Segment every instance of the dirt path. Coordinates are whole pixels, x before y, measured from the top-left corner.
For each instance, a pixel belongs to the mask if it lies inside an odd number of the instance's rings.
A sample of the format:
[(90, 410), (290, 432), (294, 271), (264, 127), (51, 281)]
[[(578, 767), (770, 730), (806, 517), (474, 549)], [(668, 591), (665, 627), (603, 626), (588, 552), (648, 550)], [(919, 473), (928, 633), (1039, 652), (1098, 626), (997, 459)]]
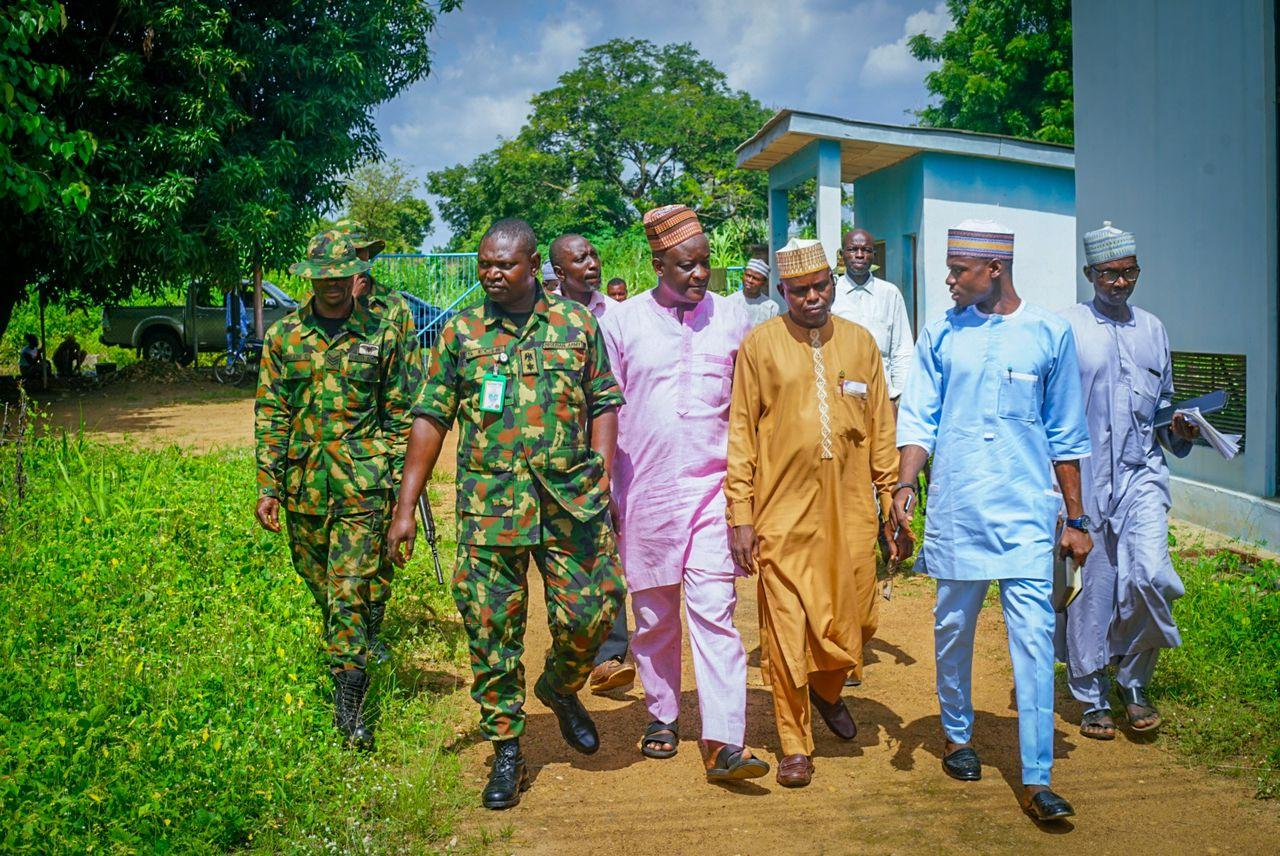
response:
[(220, 447), (248, 447), (253, 445), (253, 390), (222, 387), (209, 382), (193, 386), (174, 384), (120, 383), (82, 394), (65, 394), (42, 405), (49, 411), (52, 428), (76, 432), (80, 427), (111, 442), (137, 443), (150, 448), (175, 444), (201, 452)]
[[(1018, 759), (1011, 672), (998, 604), (984, 609), (973, 678), (977, 716), (976, 744), (985, 762), (983, 781), (965, 784), (949, 780), (940, 769), (940, 726), (933, 686), (932, 584), (919, 578), (896, 586), (893, 602), (881, 602), (880, 631), (872, 645), (864, 686), (844, 692), (861, 732), (851, 745), (834, 739), (818, 719), (815, 780), (808, 788), (788, 791), (769, 777), (731, 789), (703, 782), (697, 753), (698, 709), (687, 643), (681, 713), (683, 742), (677, 757), (664, 761), (643, 759), (635, 745), (647, 719), (638, 685), (616, 701), (583, 694), (599, 728), (603, 747), (594, 757), (577, 756), (561, 742), (553, 715), (530, 694), (525, 753), (537, 778), (519, 807), (500, 814), (475, 811), (468, 823), (497, 837), (505, 827), (515, 831), (504, 849), (523, 854), (758, 854), (788, 852), (837, 853), (1026, 853), (1151, 854), (1280, 852), (1280, 806), (1253, 800), (1248, 785), (1186, 767), (1157, 744), (1139, 744), (1123, 736), (1106, 744), (1078, 735), (1078, 705), (1059, 696), (1053, 785), (1077, 808), (1076, 821), (1056, 828), (1036, 825), (1017, 809)], [(760, 679), (754, 583), (739, 582), (738, 623), (750, 654), (747, 742), (775, 765), (777, 757), (771, 700)], [(526, 662), (529, 687), (540, 673), (548, 641), (540, 583), (534, 573)], [(466, 750), (467, 767), (477, 792), (482, 787), (491, 753), (483, 742)]]
[[(933, 687), (931, 583), (917, 579), (897, 584), (894, 601), (880, 604), (880, 632), (871, 646), (865, 684), (844, 694), (861, 729), (854, 743), (840, 743), (817, 722), (816, 774), (812, 786), (797, 791), (778, 787), (771, 776), (732, 790), (703, 782), (695, 742), (699, 727), (694, 678), (686, 644), (681, 723), (685, 740), (677, 757), (663, 762), (641, 757), (635, 743), (647, 719), (638, 685), (616, 699), (584, 696), (603, 738), (601, 751), (592, 757), (577, 756), (562, 743), (552, 715), (530, 694), (525, 751), (536, 779), (519, 807), (499, 814), (475, 808), (465, 820), (466, 833), (486, 832), (498, 852), (541, 854), (757, 854), (781, 852), (844, 853), (1086, 853), (1091, 854), (1280, 853), (1280, 805), (1255, 801), (1247, 784), (1185, 766), (1158, 744), (1139, 744), (1123, 736), (1108, 744), (1078, 736), (1078, 706), (1059, 693), (1054, 783), (1079, 812), (1073, 824), (1052, 828), (1035, 825), (1016, 808), (1017, 738), (1010, 667), (998, 606), (984, 610), (973, 679), (977, 717), (976, 743), (986, 763), (983, 782), (964, 784), (945, 778), (939, 767), (939, 720)], [(79, 426), (105, 437), (150, 446), (174, 443), (198, 449), (252, 444), (252, 397), (247, 393), (134, 384), (110, 388), (108, 394), (64, 399), (51, 406), (54, 425)], [(754, 583), (739, 584), (738, 622), (750, 653), (747, 742), (776, 765), (771, 699), (760, 681)], [(548, 642), (541, 585), (534, 573), (526, 659), (528, 686), (539, 676)], [(482, 741), (462, 750), (466, 769), (478, 799), (492, 754)], [(452, 525), (452, 484), (436, 482), (433, 489), (442, 527)], [(453, 443), (442, 454), (442, 469), (452, 470)]]

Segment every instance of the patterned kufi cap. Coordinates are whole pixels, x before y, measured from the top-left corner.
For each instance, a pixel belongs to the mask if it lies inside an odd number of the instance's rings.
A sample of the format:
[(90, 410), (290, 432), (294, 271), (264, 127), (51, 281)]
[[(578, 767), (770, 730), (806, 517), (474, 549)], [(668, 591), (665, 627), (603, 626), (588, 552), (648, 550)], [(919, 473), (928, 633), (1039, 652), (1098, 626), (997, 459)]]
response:
[(760, 259), (754, 258), (749, 260), (746, 266), (746, 270), (751, 270), (767, 278), (770, 273), (770, 269), (768, 263)]
[(1083, 240), (1086, 261), (1090, 266), (1100, 264), (1129, 256), (1136, 256), (1136, 240), (1134, 235), (1113, 227), (1111, 221), (1104, 221), (1102, 228), (1085, 233)]
[(947, 255), (972, 258), (1012, 260), (1014, 255), (1014, 234), (1008, 227), (993, 221), (985, 220), (968, 220), (948, 230)]
[(290, 266), (289, 272), (296, 276), (313, 279), (324, 278), (338, 278), (350, 276), (368, 271), (373, 267), (372, 261), (364, 261), (358, 258), (355, 244), (351, 241), (348, 235), (336, 229), (327, 229), (312, 237), (307, 250), (306, 259)]
[(351, 243), (358, 249), (369, 249), (371, 259), (381, 253), (386, 245), (384, 240), (369, 237), (368, 231), (361, 222), (350, 218), (341, 218), (335, 225), (335, 229), (346, 234)]
[(776, 256), (779, 277), (783, 279), (792, 278), (830, 269), (830, 262), (820, 241), (813, 239), (802, 239), (792, 238), (786, 245), (777, 251)]
[(653, 253), (659, 253), (677, 245), (692, 237), (703, 234), (702, 228), (696, 213), (686, 205), (676, 204), (653, 209), (644, 214), (643, 221), (646, 237)]

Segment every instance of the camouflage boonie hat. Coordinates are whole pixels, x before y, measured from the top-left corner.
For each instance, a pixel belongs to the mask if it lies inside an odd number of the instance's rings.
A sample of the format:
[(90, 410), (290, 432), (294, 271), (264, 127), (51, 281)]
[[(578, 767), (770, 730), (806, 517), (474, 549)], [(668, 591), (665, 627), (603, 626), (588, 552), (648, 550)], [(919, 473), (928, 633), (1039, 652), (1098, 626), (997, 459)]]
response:
[(345, 234), (357, 249), (369, 249), (371, 259), (379, 254), (384, 250), (386, 243), (383, 239), (370, 238), (367, 230), (361, 222), (348, 218), (342, 218), (335, 225), (336, 230)]
[(347, 235), (335, 229), (329, 229), (321, 232), (312, 238), (309, 244), (306, 259), (290, 266), (289, 272), (294, 275), (310, 279), (347, 277), (370, 270), (373, 266), (372, 261), (363, 261), (358, 258), (355, 245)]

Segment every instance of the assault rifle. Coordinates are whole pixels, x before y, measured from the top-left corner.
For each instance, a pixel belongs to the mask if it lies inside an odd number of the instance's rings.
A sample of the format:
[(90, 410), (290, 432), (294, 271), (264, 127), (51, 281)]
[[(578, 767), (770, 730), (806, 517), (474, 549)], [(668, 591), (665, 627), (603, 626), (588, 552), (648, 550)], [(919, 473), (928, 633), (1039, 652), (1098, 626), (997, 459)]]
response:
[(424, 536), (430, 547), (438, 585), (444, 585), (444, 579), (438, 551), (438, 539), (435, 521), (428, 499), (429, 487), (425, 487), (418, 498), (418, 509), (422, 520), (424, 531)]

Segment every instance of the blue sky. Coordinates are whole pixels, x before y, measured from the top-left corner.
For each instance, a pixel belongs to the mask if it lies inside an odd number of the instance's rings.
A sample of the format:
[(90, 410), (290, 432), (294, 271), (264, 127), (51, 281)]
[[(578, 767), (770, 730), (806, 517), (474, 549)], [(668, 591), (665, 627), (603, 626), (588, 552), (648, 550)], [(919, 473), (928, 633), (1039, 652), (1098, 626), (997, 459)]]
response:
[[(732, 87), (746, 90), (770, 108), (794, 108), (863, 120), (907, 124), (928, 99), (922, 80), (929, 67), (911, 58), (905, 44), (908, 35), (923, 31), (938, 36), (950, 22), (941, 0), (596, 0), (592, 2), (518, 2), (514, 0), (467, 0), (461, 10), (442, 17), (430, 40), (436, 52), (430, 75), (375, 112), (385, 154), (407, 163), (415, 175), (470, 160), (518, 131), (527, 116), (530, 96), (554, 85), (559, 75), (575, 66), (581, 50), (617, 37), (645, 38), (657, 43), (688, 42), (726, 74)], [(427, 237), (427, 247), (445, 242), (448, 228), (438, 222), (436, 233)]]

